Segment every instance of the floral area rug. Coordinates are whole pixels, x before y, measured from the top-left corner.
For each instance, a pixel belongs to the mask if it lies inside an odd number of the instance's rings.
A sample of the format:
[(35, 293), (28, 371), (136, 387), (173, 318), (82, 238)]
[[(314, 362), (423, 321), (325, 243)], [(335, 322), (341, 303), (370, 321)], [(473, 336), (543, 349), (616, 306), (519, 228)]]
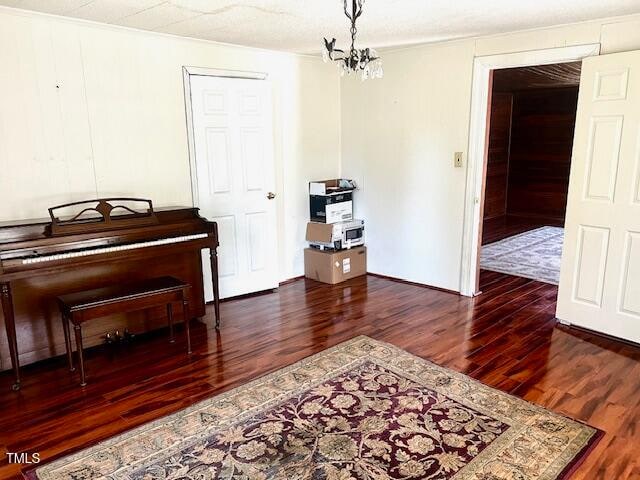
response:
[(564, 232), (562, 227), (545, 226), (540, 228), (516, 235), (482, 247), (480, 265), (482, 269), (519, 276), (557, 285), (559, 281)]
[(567, 478), (599, 438), (601, 431), (553, 413), (414, 356), (391, 345), (360, 336), (255, 381), (77, 453), (38, 467), (26, 474), (28, 478), (42, 480), (86, 480), (104, 478), (116, 480), (301, 479), (350, 480), (402, 479), (511, 480), (554, 480)]

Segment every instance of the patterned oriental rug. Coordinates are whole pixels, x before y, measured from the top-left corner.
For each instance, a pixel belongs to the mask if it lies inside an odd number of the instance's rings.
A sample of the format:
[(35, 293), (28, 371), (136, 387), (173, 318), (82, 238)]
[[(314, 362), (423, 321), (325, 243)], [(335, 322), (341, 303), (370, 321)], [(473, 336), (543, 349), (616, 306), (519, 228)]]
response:
[(553, 413), (417, 357), (395, 347), (360, 336), (255, 381), (77, 453), (38, 467), (26, 474), (27, 478), (43, 480), (85, 480), (103, 478), (116, 480), (301, 479), (350, 480), (414, 479), (499, 480), (554, 480), (567, 478), (601, 437), (599, 430)]
[(564, 232), (562, 227), (545, 226), (540, 228), (516, 235), (482, 247), (480, 265), (482, 269), (524, 277), (557, 285), (559, 281)]

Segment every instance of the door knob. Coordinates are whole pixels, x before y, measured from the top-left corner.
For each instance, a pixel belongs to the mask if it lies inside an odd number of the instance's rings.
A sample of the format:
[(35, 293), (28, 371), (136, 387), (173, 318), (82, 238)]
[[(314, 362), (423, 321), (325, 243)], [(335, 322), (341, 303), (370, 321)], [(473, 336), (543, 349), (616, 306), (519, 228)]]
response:
[(272, 192), (268, 192), (267, 197), (267, 199), (271, 200), (275, 198), (276, 196), (276, 194)]

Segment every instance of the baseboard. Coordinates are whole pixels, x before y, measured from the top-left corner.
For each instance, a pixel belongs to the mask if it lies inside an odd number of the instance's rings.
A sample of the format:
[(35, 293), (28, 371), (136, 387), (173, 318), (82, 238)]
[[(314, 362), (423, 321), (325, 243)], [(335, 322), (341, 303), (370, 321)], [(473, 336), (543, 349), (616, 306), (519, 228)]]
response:
[[(400, 278), (369, 272), (365, 275), (367, 275), (392, 281), (405, 284), (439, 291), (460, 296), (461, 296), (460, 292), (430, 285), (406, 280)], [(262, 291), (254, 292), (242, 295), (226, 298), (221, 300), (222, 303), (230, 301), (237, 300), (274, 293), (275, 289), (270, 289)], [(279, 283), (279, 287), (281, 287), (305, 279), (304, 275), (294, 277), (283, 281)], [(212, 305), (214, 302), (207, 302), (207, 305)]]
[(305, 276), (303, 275), (299, 275), (301, 276), (298, 276), (284, 280), (280, 282), (279, 281), (279, 286), (281, 286), (289, 284), (300, 280), (305, 278)]
[[(270, 289), (259, 291), (249, 293), (225, 298), (220, 300), (220, 303), (223, 303), (236, 300), (244, 299), (257, 296), (260, 296), (273, 293), (277, 291), (277, 287), (273, 289)], [(211, 302), (207, 302), (207, 305), (213, 305), (213, 301), (209, 301)]]
[[(396, 282), (419, 287), (426, 288), (456, 295), (461, 296), (459, 291), (452, 290), (444, 288), (407, 280), (401, 278), (389, 276), (381, 274), (371, 272), (367, 272), (366, 275), (384, 279)], [(296, 277), (280, 282), (279, 286), (283, 286), (303, 279), (306, 277), (303, 275)]]
[[(303, 275), (295, 277), (279, 282), (278, 286), (274, 289), (269, 289), (255, 292), (251, 292), (246, 294), (230, 297), (225, 298), (220, 300), (221, 302), (225, 302), (233, 300), (248, 298), (255, 296), (259, 296), (272, 293), (276, 291), (278, 287), (295, 282), (304, 278), (304, 276)], [(206, 302), (207, 305), (213, 305), (213, 301), (208, 301), (210, 302)]]
[(506, 219), (517, 219), (529, 221), (534, 221), (549, 224), (553, 226), (563, 226), (565, 221), (564, 217), (558, 217), (542, 215), (537, 214), (533, 213), (509, 213), (506, 215)]
[(496, 215), (492, 215), (487, 217), (483, 217), (483, 222), (488, 222), (502, 220), (502, 221), (506, 220), (507, 216), (506, 213), (504, 214)]
[(389, 276), (371, 272), (367, 272), (367, 276), (368, 275), (396, 282), (419, 287), (426, 288), (443, 292), (453, 294), (458, 296), (462, 296), (459, 291), (452, 290), (440, 287), (438, 287), (422, 283), (410, 281), (396, 277)]

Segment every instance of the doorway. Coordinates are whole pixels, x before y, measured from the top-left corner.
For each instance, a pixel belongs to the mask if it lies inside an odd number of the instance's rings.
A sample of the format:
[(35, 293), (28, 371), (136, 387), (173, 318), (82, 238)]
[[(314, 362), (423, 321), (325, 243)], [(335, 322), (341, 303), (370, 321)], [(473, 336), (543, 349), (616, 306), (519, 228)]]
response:
[[(185, 68), (184, 75), (190, 148), (193, 200), (201, 215), (217, 223), (219, 240), (218, 261), (220, 297), (227, 298), (277, 288), (277, 247), (274, 158), (271, 95), (271, 86), (265, 75), (236, 72), (211, 72), (201, 69)], [(208, 252), (203, 252), (203, 265), (204, 285), (211, 285)], [(207, 301), (213, 298), (212, 291), (204, 289)]]
[(482, 240), (484, 186), (485, 188), (486, 161), (489, 141), (488, 134), (489, 127), (488, 123), (491, 101), (492, 76), (495, 71), (512, 68), (539, 66), (580, 61), (587, 57), (598, 55), (600, 50), (600, 44), (590, 44), (570, 47), (563, 47), (506, 54), (477, 57), (474, 62), (467, 176), (461, 267), (460, 293), (467, 296), (473, 296), (480, 293), (479, 288), (480, 256)]
[(480, 269), (523, 277), (557, 285), (559, 281), (570, 168), (582, 61), (501, 69), (493, 72), (490, 105), (488, 116), (488, 143), (484, 194)]

